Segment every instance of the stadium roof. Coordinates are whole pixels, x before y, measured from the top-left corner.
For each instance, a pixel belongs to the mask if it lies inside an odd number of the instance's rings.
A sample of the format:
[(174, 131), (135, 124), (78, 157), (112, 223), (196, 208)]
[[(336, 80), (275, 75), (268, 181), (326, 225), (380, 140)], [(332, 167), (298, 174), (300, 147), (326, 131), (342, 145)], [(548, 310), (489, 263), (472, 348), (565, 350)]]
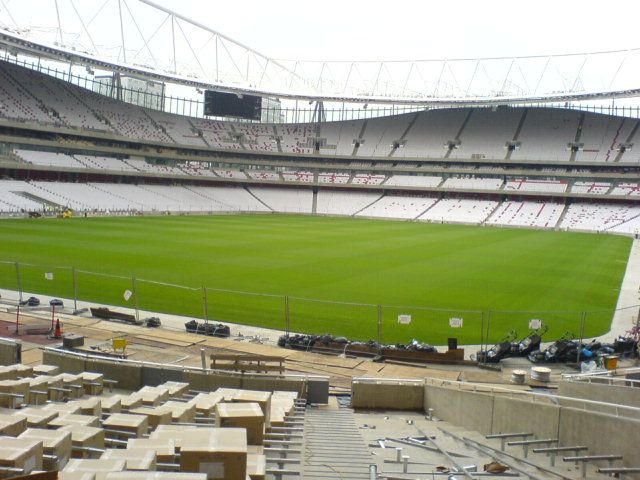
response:
[(640, 84), (634, 72), (640, 71), (640, 48), (564, 54), (509, 57), (359, 61), (285, 60), (273, 58), (202, 23), (149, 0), (24, 0), (7, 9), (8, 2), (2, 1), (0, 11), (0, 44), (11, 54), (26, 54), (200, 88), (212, 88), (240, 93), (251, 93), (280, 98), (347, 102), (440, 105), (506, 104), (589, 100), (640, 96)]

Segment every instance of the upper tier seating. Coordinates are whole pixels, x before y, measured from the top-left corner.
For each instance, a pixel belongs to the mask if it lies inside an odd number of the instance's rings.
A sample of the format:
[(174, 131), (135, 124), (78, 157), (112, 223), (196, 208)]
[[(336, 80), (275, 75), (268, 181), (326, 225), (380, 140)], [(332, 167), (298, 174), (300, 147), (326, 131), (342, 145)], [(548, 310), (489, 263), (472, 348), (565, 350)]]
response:
[(445, 182), (440, 186), (443, 188), (469, 189), (480, 190), (496, 190), (500, 188), (503, 183), (501, 179), (495, 178), (456, 177), (452, 177), (445, 180)]
[(565, 192), (567, 188), (568, 184), (566, 181), (554, 180), (521, 179), (507, 181), (503, 190), (510, 190), (529, 191), (555, 193)]
[[(10, 120), (97, 131), (150, 142), (173, 143), (194, 147), (303, 155), (344, 156), (403, 159), (423, 158), (474, 159), (505, 159), (508, 155), (512, 161), (561, 161), (638, 163), (640, 159), (636, 130), (639, 120), (558, 108), (518, 107), (433, 109), (419, 112), (360, 120), (291, 124), (271, 124), (224, 121), (183, 116), (145, 108), (113, 99), (34, 71), (5, 62), (0, 62), (0, 117)], [(626, 144), (625, 151), (621, 153), (621, 144)]]
[(314, 175), (312, 172), (304, 171), (288, 171), (282, 173), (283, 179), (286, 181), (303, 182), (308, 183), (314, 181)]
[(609, 194), (614, 195), (628, 195), (635, 196), (640, 195), (640, 184), (636, 183), (621, 183), (614, 187)]
[(372, 185), (377, 185), (382, 184), (385, 180), (385, 175), (369, 174), (356, 174), (353, 178), (351, 184)]
[(332, 172), (322, 172), (318, 174), (318, 183), (329, 183), (344, 184), (348, 183), (350, 178), (350, 174), (341, 172), (340, 173)]
[(13, 152), (27, 162), (36, 165), (59, 167), (66, 168), (86, 168), (85, 165), (72, 156), (61, 153), (26, 150), (17, 149)]
[(427, 187), (437, 187), (442, 181), (442, 177), (435, 176), (411, 175), (400, 175), (396, 174), (391, 176), (385, 183), (385, 185), (400, 186)]
[(450, 158), (475, 158), (504, 159), (507, 153), (506, 143), (512, 140), (519, 122), (523, 114), (523, 109), (499, 108), (495, 109), (472, 109), (472, 113), (459, 138), (460, 144), (451, 151)]
[(244, 173), (250, 178), (258, 180), (279, 181), (280, 177), (278, 173), (271, 171), (248, 170)]
[(576, 181), (571, 188), (571, 193), (603, 195), (607, 193), (611, 187), (612, 184), (600, 181), (598, 182)]
[(563, 161), (569, 161), (571, 153), (567, 144), (574, 141), (581, 112), (576, 111), (544, 108), (529, 110), (518, 139), (521, 143), (519, 148), (513, 151), (511, 156), (512, 160), (535, 160), (539, 159)]

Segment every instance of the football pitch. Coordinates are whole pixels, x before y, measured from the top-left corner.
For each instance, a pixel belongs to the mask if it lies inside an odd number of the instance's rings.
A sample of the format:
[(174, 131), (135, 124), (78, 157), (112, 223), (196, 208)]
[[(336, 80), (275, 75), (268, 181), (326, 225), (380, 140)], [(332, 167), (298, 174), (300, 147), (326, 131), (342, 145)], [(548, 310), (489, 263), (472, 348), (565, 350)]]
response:
[[(327, 217), (283, 215), (234, 215), (226, 216), (190, 216), (0, 220), (0, 260), (19, 263), (23, 291), (73, 298), (75, 289), (78, 299), (132, 308), (137, 301), (139, 309), (185, 315), (215, 320), (309, 333), (330, 333), (363, 340), (379, 338), (386, 343), (406, 343), (413, 338), (438, 345), (455, 336), (462, 343), (479, 343), (481, 328), (489, 326), (491, 340), (499, 339), (513, 327), (521, 337), (527, 333), (529, 320), (538, 318), (549, 326), (549, 341), (568, 329), (578, 335), (581, 321), (584, 317), (586, 338), (608, 331), (618, 296), (632, 240), (623, 236)], [(18, 290), (15, 264), (0, 262), (0, 287)], [(462, 318), (462, 328), (450, 328), (450, 318)], [(410, 324), (399, 324), (399, 315), (410, 315)], [(128, 289), (136, 294), (127, 302), (122, 295)]]

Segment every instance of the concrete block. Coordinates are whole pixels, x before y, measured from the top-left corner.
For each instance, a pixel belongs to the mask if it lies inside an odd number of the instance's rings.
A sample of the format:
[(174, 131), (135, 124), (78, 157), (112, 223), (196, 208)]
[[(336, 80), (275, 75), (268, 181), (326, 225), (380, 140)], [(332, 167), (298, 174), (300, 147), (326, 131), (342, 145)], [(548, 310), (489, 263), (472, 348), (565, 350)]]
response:
[(492, 430), (494, 399), (493, 395), (463, 390), (456, 388), (428, 385), (425, 386), (424, 409), (433, 408), (435, 416), (457, 426), (461, 426), (471, 430), (475, 430), (483, 434), (490, 434)]
[(362, 381), (354, 380), (352, 384), (352, 404), (355, 409), (386, 409), (409, 410), (422, 410), (424, 403), (424, 384), (420, 382), (408, 382), (388, 380), (382, 379), (378, 381)]
[(501, 396), (495, 396), (494, 401), (492, 428), (492, 433), (529, 432), (533, 432), (537, 438), (557, 438), (560, 412), (560, 407), (556, 405), (533, 403), (529, 401)]

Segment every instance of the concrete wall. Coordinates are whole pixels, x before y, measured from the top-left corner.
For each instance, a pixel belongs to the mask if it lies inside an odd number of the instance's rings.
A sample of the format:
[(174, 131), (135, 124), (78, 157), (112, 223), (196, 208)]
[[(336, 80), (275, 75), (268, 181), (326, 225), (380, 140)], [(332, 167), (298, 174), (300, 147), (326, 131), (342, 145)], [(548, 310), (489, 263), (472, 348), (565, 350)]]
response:
[(557, 405), (537, 403), (535, 404), (526, 400), (501, 396), (499, 397), (494, 397), (492, 423), (491, 433), (528, 432), (533, 432), (537, 438), (558, 438), (558, 429), (560, 412), (561, 408)]
[[(639, 457), (638, 450), (640, 443), (640, 419), (621, 417), (593, 410), (596, 406), (589, 406), (591, 410), (547, 403), (542, 400), (532, 401), (501, 395), (496, 396), (470, 391), (461, 390), (456, 386), (445, 387), (426, 384), (424, 409), (433, 408), (435, 416), (454, 425), (477, 431), (483, 434), (515, 432), (533, 432), (537, 438), (558, 438), (561, 445), (586, 445), (591, 455), (604, 454), (623, 454), (625, 466), (637, 466)], [(640, 479), (640, 475), (628, 477)], [(609, 397), (609, 401), (617, 399)]]
[(569, 381), (563, 381), (559, 383), (558, 395), (578, 398), (619, 404), (640, 407), (640, 388), (628, 386)]
[(373, 381), (362, 381), (354, 380), (352, 384), (352, 404), (353, 408), (374, 409), (421, 410), (424, 408), (424, 386), (422, 382), (407, 382), (387, 380)]
[(73, 355), (58, 351), (45, 350), (43, 354), (43, 363), (60, 367), (62, 372), (73, 373), (79, 373), (85, 371), (103, 373), (105, 378), (118, 381), (118, 388), (129, 390), (137, 390), (146, 385), (157, 385), (168, 380), (180, 381), (189, 383), (192, 390), (211, 391), (221, 387), (269, 391), (279, 390), (286, 391), (295, 391), (302, 395), (309, 393), (308, 401), (312, 403), (326, 403), (328, 399), (328, 393), (329, 385), (327, 379), (313, 378), (314, 388), (307, 391), (308, 380), (303, 376), (298, 377), (251, 375), (245, 375), (237, 373), (206, 372), (171, 366), (151, 366), (105, 359), (97, 359), (89, 357)]
[(424, 409), (433, 408), (435, 416), (450, 423), (486, 434), (492, 433), (492, 425), (494, 406), (494, 396), (487, 394), (464, 390), (460, 390), (456, 388), (425, 385)]
[[(635, 420), (594, 412), (587, 412), (577, 409), (562, 407), (560, 414), (560, 442), (564, 445), (584, 445), (589, 447), (589, 454), (595, 455), (600, 454), (619, 454), (624, 456), (626, 466), (637, 466), (639, 458), (640, 432), (640, 420)], [(605, 461), (600, 466), (608, 466)], [(640, 474), (633, 477), (640, 478)]]
[(0, 339), (0, 365), (11, 365), (21, 363), (21, 349), (22, 345), (19, 341), (15, 341), (10, 339)]

